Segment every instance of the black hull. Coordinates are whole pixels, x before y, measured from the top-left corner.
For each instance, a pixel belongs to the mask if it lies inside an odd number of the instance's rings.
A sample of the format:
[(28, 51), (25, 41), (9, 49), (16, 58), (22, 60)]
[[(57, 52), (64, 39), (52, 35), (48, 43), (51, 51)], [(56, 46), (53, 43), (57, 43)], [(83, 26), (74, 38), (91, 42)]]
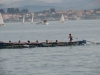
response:
[(25, 43), (20, 44), (16, 43), (2, 43), (4, 42), (0, 43), (0, 49), (15, 49), (20, 48), (18, 49), (25, 48), (29, 48), (42, 47), (50, 47), (63, 46), (75, 46), (82, 45), (86, 44), (86, 41), (84, 39), (83, 41), (79, 41), (71, 42), (63, 42), (55, 43), (57, 42), (49, 43), (44, 42), (42, 43), (29, 43), (31, 44)]

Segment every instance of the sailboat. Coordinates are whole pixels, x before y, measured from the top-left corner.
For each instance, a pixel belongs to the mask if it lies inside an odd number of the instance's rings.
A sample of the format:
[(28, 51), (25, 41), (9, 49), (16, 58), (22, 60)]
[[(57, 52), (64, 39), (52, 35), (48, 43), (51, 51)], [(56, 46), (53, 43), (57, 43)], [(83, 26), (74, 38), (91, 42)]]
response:
[(60, 20), (61, 23), (64, 23), (65, 21), (64, 15), (62, 13)]
[(0, 12), (0, 26), (3, 26), (4, 24), (3, 18)]
[(33, 22), (33, 16), (32, 14), (31, 25)]
[(25, 15), (23, 15), (22, 25), (23, 24), (24, 24), (25, 19)]

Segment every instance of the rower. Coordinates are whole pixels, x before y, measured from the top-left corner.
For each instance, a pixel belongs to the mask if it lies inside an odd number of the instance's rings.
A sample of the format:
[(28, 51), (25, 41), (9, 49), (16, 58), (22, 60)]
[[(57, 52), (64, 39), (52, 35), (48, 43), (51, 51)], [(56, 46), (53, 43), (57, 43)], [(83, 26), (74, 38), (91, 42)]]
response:
[(3, 41), (0, 41), (0, 43), (3, 43)]
[(73, 37), (70, 33), (68, 38), (70, 39), (69, 42), (72, 42), (73, 38)]
[(19, 44), (22, 42), (19, 40), (18, 43)]
[(56, 40), (56, 43), (58, 43), (58, 40)]
[(12, 44), (11, 40), (10, 42), (9, 40), (9, 44)]
[(46, 43), (48, 43), (48, 40), (46, 40)]
[(29, 45), (30, 43), (29, 39), (28, 41), (27, 41)]
[(37, 39), (36, 41), (37, 45), (39, 42)]

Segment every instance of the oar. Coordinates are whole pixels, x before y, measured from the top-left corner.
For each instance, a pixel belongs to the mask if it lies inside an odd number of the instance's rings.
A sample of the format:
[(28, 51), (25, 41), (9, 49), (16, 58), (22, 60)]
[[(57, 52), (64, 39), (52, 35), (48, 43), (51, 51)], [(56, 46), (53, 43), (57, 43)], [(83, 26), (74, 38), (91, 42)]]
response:
[[(95, 42), (85, 40), (87, 41), (85, 42), (90, 42), (96, 44)], [(75, 38), (78, 39), (80, 38)], [(84, 39), (79, 39), (82, 40)]]
[[(95, 43), (96, 42), (88, 41), (86, 39), (86, 43), (87, 42)], [(78, 39), (80, 38), (75, 38)], [(82, 40), (84, 39), (79, 39)]]
[(75, 39), (83, 40), (84, 39), (76, 38)]
[(95, 44), (97, 43), (90, 41), (86, 41), (91, 43), (93, 44)]

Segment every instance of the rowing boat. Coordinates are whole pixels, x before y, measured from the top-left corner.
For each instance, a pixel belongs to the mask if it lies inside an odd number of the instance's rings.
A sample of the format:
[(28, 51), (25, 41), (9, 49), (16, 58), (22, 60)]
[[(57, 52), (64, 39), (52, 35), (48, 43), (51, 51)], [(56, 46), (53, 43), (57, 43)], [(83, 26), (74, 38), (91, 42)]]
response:
[(30, 43), (32, 42), (28, 43), (27, 42), (25, 43), (26, 42), (22, 43), (10, 43), (0, 42), (0, 49), (6, 48), (4, 49), (9, 48), (9, 49), (14, 48), (29, 48), (42, 47), (50, 47), (63, 46), (71, 46), (84, 45), (86, 44), (86, 40), (81, 40), (83, 41), (79, 41), (69, 42), (52, 42), (48, 43), (46, 42), (36, 43), (38, 42), (34, 43)]

